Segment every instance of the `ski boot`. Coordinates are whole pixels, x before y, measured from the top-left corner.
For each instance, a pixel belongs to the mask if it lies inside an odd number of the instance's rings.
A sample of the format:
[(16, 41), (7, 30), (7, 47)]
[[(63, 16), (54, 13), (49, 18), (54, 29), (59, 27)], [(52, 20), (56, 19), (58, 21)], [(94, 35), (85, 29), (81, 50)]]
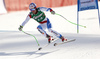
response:
[(54, 39), (49, 35), (47, 35), (48, 41), (48, 43), (51, 43)]
[(68, 40), (66, 39), (62, 36), (62, 38), (61, 36), (62, 42), (66, 42)]

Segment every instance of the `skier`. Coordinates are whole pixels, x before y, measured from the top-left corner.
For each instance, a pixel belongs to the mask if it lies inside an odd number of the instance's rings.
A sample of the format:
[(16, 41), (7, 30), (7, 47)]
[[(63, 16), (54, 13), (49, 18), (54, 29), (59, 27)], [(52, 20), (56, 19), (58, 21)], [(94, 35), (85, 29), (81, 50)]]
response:
[(52, 15), (53, 14), (54, 16), (55, 12), (56, 11), (54, 11), (50, 8), (43, 7), (39, 7), (37, 8), (35, 3), (30, 3), (29, 7), (30, 11), (30, 12), (25, 20), (20, 26), (18, 29), (21, 31), (22, 31), (22, 29), (27, 22), (28, 22), (30, 18), (32, 18), (38, 22), (39, 24), (38, 28), (37, 26), (38, 31), (42, 34), (47, 38), (48, 38), (48, 43), (49, 43), (53, 42), (51, 41), (54, 40), (51, 36), (46, 33), (45, 29), (47, 28), (49, 32), (53, 33), (53, 34), (62, 40), (62, 42), (67, 41), (67, 39), (66, 39), (59, 33), (53, 30), (52, 29), (51, 23), (50, 23), (49, 19), (48, 19), (43, 11), (50, 11)]

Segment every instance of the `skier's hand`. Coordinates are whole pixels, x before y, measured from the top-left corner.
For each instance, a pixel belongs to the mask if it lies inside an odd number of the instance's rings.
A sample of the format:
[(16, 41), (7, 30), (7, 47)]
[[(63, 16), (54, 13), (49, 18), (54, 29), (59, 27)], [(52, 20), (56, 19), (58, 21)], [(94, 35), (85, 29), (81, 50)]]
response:
[(52, 13), (54, 16), (55, 12), (56, 11), (51, 11), (51, 15)]
[(18, 28), (21, 32), (23, 28), (23, 26), (19, 25), (21, 26)]

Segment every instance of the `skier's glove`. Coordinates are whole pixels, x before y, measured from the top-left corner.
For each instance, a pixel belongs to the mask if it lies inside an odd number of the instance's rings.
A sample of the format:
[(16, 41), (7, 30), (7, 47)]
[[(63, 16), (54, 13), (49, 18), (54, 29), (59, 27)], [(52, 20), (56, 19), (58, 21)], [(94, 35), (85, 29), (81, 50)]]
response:
[(54, 16), (55, 12), (56, 11), (51, 11), (51, 15), (52, 13)]
[(18, 28), (21, 32), (23, 28), (23, 26), (19, 25), (21, 26)]

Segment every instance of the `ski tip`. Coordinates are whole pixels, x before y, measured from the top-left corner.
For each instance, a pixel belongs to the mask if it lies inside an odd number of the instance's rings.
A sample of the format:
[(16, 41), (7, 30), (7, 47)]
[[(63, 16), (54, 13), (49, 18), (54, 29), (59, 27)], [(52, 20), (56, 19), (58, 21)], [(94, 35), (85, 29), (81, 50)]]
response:
[(37, 50), (41, 50), (43, 48), (41, 47)]

